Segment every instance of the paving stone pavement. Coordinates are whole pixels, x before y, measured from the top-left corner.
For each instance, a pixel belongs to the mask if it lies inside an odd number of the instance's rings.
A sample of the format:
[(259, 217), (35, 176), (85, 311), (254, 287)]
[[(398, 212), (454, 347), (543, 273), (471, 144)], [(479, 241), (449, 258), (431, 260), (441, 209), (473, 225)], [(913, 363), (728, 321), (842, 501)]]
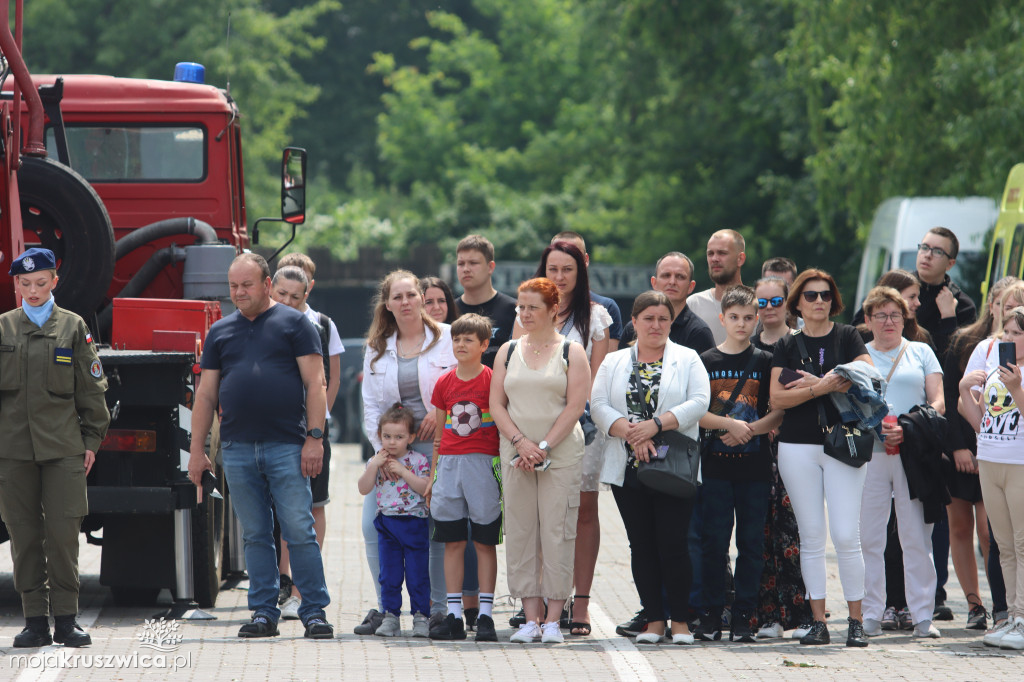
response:
[[(364, 559), (360, 520), (362, 502), (354, 483), (362, 467), (358, 447), (345, 445), (334, 450), (325, 562), (332, 602), (327, 612), (338, 636), (332, 641), (305, 641), (298, 621), (282, 621), (279, 638), (241, 641), (235, 633), (247, 619), (245, 583), (223, 591), (212, 613), (218, 620), (180, 622), (181, 645), (161, 659), (139, 641), (156, 609), (114, 607), (108, 589), (99, 585), (100, 549), (82, 543), (81, 573), (83, 578), (80, 621), (89, 625), (94, 644), (89, 648), (68, 651), (57, 645), (40, 650), (13, 650), (10, 642), (23, 626), (19, 602), (13, 588), (8, 548), (0, 549), (0, 680), (19, 682), (79, 680), (133, 680), (152, 674), (173, 680), (259, 681), (364, 679), (525, 681), (547, 679), (638, 680), (734, 679), (741, 680), (955, 680), (1018, 679), (1023, 661), (1017, 653), (983, 647), (978, 632), (965, 630), (966, 605), (950, 565), (949, 601), (957, 620), (939, 624), (943, 639), (919, 641), (902, 632), (872, 639), (868, 649), (845, 649), (845, 617), (834, 553), (829, 545), (829, 603), (833, 645), (805, 648), (789, 640), (771, 640), (750, 645), (714, 643), (685, 647), (637, 645), (614, 633), (615, 623), (628, 619), (640, 605), (630, 575), (628, 544), (610, 493), (601, 494), (602, 546), (593, 590), (592, 637), (569, 637), (560, 645), (518, 645), (509, 643), (508, 619), (514, 610), (506, 598), (494, 605), (500, 643), (477, 644), (472, 641), (440, 643), (403, 637), (391, 640), (351, 634), (376, 597)], [(507, 594), (504, 576), (504, 553), (499, 549), (498, 596)], [(411, 617), (402, 618), (403, 633), (411, 631)]]

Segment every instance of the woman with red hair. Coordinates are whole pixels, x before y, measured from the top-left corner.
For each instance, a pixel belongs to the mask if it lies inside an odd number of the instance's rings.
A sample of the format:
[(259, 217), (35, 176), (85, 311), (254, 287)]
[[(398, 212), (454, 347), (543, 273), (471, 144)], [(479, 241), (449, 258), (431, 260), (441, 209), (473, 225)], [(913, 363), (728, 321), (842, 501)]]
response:
[[(491, 384), (490, 411), (501, 436), (500, 451), (504, 499), (508, 588), (513, 597), (521, 598), (527, 622), (511, 637), (511, 641), (556, 643), (564, 641), (559, 628), (559, 614), (572, 589), (576, 528), (579, 507), (584, 438), (578, 421), (584, 410), (590, 388), (590, 368), (582, 346), (565, 338), (554, 325), (559, 309), (559, 290), (549, 279), (537, 278), (521, 283), (518, 293), (518, 319), (526, 334), (503, 345), (496, 354)], [(544, 598), (549, 602), (545, 618)]]

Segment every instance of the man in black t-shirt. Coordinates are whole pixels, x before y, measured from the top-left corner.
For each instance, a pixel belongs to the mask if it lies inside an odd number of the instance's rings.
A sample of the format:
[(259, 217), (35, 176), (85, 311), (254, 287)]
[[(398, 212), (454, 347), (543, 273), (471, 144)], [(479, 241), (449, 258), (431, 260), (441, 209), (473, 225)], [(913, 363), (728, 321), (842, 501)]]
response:
[[(692, 278), (694, 262), (683, 253), (674, 251), (667, 253), (657, 261), (655, 274), (651, 279), (652, 289), (666, 294), (672, 304), (676, 316), (671, 325), (669, 336), (673, 342), (690, 348), (699, 354), (715, 346), (714, 339), (709, 326), (686, 305), (687, 298), (694, 288), (696, 283)], [(636, 335), (631, 321), (625, 327), (622, 338), (623, 345), (633, 341)]]
[(321, 552), (313, 529), (312, 500), (308, 477), (321, 472), (326, 400), (321, 342), (317, 333), (303, 313), (272, 301), (269, 266), (261, 256), (246, 252), (235, 258), (228, 271), (229, 289), (237, 311), (211, 326), (201, 358), (202, 374), (195, 394), (188, 478), (201, 489), (203, 472), (214, 468), (204, 450), (218, 403), (222, 410), (221, 430), (222, 460), (231, 491), (232, 505), (244, 529), (246, 566), (250, 579), (248, 607), (253, 613), (252, 621), (242, 626), (237, 636), (241, 638), (277, 636), (279, 580), (278, 563), (274, 546), (272, 498), (284, 537), (288, 542), (295, 584), (303, 598), (298, 613), (305, 627), (305, 638), (333, 639), (333, 630), (324, 613), (330, 599), (326, 586)]
[(460, 241), (457, 247), (457, 277), (465, 292), (455, 301), (461, 314), (474, 313), (490, 318), (492, 328), (492, 337), (482, 359), (484, 365), (493, 368), (494, 358), (500, 346), (511, 338), (516, 315), (516, 307), (517, 303), (515, 299), (494, 289), (492, 282), (492, 276), (495, 268), (493, 243), (481, 235), (469, 235)]

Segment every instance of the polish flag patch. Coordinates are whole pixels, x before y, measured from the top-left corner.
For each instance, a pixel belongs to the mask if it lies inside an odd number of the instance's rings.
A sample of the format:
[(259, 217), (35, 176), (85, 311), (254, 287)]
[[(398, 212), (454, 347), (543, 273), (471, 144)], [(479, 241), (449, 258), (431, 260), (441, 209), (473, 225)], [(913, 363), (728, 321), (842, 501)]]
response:
[(93, 337), (92, 339), (91, 333), (87, 332), (85, 339), (87, 343), (92, 343), (93, 341)]

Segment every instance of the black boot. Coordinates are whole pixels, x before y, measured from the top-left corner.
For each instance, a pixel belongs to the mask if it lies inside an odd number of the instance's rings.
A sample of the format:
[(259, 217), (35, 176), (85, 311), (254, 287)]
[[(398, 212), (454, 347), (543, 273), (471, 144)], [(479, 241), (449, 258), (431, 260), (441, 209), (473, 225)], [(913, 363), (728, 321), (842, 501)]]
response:
[(76, 623), (76, 615), (66, 615), (64, 616), (55, 616), (55, 621), (53, 641), (63, 644), (67, 647), (77, 648), (91, 645), (91, 637)]
[(26, 625), (22, 632), (15, 636), (13, 646), (17, 648), (33, 648), (47, 646), (53, 642), (50, 633), (48, 616), (35, 616), (26, 618)]

